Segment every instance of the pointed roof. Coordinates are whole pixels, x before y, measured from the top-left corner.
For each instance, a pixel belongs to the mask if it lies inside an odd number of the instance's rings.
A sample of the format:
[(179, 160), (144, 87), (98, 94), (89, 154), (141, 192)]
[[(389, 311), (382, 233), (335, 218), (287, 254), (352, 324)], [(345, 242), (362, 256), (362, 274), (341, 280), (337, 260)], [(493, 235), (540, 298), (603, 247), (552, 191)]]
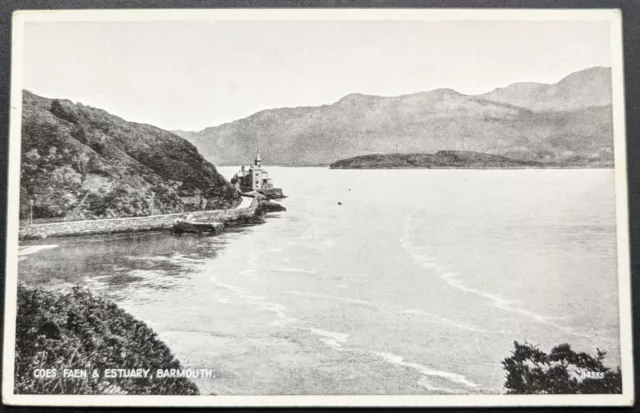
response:
[(259, 153), (259, 149), (256, 153), (255, 163), (258, 164), (256, 163), (261, 162), (260, 154)]

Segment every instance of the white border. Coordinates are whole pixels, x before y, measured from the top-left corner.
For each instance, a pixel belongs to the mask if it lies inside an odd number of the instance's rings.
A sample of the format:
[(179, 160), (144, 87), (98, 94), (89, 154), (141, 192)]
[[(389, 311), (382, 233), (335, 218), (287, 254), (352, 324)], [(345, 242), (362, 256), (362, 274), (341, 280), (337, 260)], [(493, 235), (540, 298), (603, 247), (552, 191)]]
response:
[[(632, 350), (631, 302), (625, 133), (621, 12), (616, 9), (585, 10), (445, 9), (236, 9), (207, 9), (167, 10), (62, 10), (17, 11), (13, 14), (11, 108), (10, 121), (9, 166), (6, 258), (6, 288), (3, 384), (3, 403), (14, 405), (103, 406), (348, 406), (613, 406), (628, 406), (634, 403), (634, 383)], [(598, 21), (610, 23), (611, 37), (616, 195), (617, 239), (619, 275), (619, 315), (623, 393), (619, 395), (497, 395), (359, 396), (115, 396), (61, 395), (13, 395), (14, 377), (14, 344), (16, 321), (16, 298), (18, 265), (19, 193), (23, 68), (23, 44), (24, 26), (25, 22), (100, 21), (260, 21), (264, 20), (324, 21), (328, 20), (377, 21)]]

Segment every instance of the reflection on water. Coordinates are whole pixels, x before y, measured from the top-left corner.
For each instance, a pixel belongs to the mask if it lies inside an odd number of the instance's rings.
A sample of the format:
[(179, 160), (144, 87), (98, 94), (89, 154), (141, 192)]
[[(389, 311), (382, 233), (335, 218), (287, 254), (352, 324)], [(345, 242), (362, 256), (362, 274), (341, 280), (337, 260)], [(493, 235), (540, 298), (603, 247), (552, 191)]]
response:
[[(40, 241), (25, 242), (20, 251), (20, 280), (29, 284), (38, 285), (45, 284), (54, 288), (64, 288), (74, 285), (90, 284), (93, 288), (105, 290), (111, 295), (135, 287), (158, 289), (171, 288), (187, 278), (206, 260), (214, 259), (227, 242), (243, 233), (250, 231), (250, 227), (230, 229), (220, 237), (206, 237), (190, 234), (173, 234), (169, 232), (146, 232), (130, 234), (102, 235), (62, 238), (55, 239), (56, 244), (48, 245)], [(27, 259), (30, 251), (37, 247), (42, 250), (49, 249), (47, 253), (38, 255), (36, 259)]]
[(214, 237), (183, 235), (162, 232), (46, 240), (22, 245), (20, 280), (54, 289), (81, 283), (114, 299), (121, 306), (153, 327), (187, 367), (215, 369), (215, 379), (197, 381), (203, 393), (230, 394), (488, 394), (501, 392), (504, 376), (500, 363), (509, 354), (514, 340), (536, 343), (545, 349), (566, 341), (578, 350), (594, 352), (596, 347), (608, 350), (610, 363), (619, 365), (615, 217), (612, 170), (464, 171), (426, 170), (356, 171), (315, 168), (270, 168), (270, 172), (290, 197), (282, 202), (288, 211), (272, 216), (265, 225), (237, 228)]

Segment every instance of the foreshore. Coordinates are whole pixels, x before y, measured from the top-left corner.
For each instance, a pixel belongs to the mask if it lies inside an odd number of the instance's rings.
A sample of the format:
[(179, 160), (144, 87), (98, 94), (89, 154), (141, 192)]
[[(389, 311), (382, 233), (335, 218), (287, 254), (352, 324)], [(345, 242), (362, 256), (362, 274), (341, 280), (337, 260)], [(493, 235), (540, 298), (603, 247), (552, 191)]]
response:
[(42, 239), (53, 237), (58, 237), (110, 233), (133, 232), (171, 229), (177, 219), (184, 220), (189, 218), (199, 221), (212, 221), (224, 223), (229, 223), (240, 220), (253, 218), (261, 214), (259, 198), (243, 201), (237, 208), (221, 210), (208, 210), (170, 214), (120, 218), (61, 222), (27, 225), (22, 225), (19, 230), (19, 240)]

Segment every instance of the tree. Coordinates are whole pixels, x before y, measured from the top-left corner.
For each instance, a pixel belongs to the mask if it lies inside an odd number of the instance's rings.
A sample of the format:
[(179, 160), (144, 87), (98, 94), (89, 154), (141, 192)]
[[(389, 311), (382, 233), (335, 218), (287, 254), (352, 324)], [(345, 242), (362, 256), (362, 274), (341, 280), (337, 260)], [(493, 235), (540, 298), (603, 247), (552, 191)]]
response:
[(568, 344), (561, 344), (552, 348), (549, 354), (528, 343), (520, 344), (515, 340), (513, 354), (502, 361), (503, 367), (507, 373), (505, 385), (508, 394), (609, 394), (622, 393), (622, 387), (621, 372), (619, 366), (614, 370), (602, 364), (607, 353), (598, 349), (595, 357), (583, 352), (574, 352)]

